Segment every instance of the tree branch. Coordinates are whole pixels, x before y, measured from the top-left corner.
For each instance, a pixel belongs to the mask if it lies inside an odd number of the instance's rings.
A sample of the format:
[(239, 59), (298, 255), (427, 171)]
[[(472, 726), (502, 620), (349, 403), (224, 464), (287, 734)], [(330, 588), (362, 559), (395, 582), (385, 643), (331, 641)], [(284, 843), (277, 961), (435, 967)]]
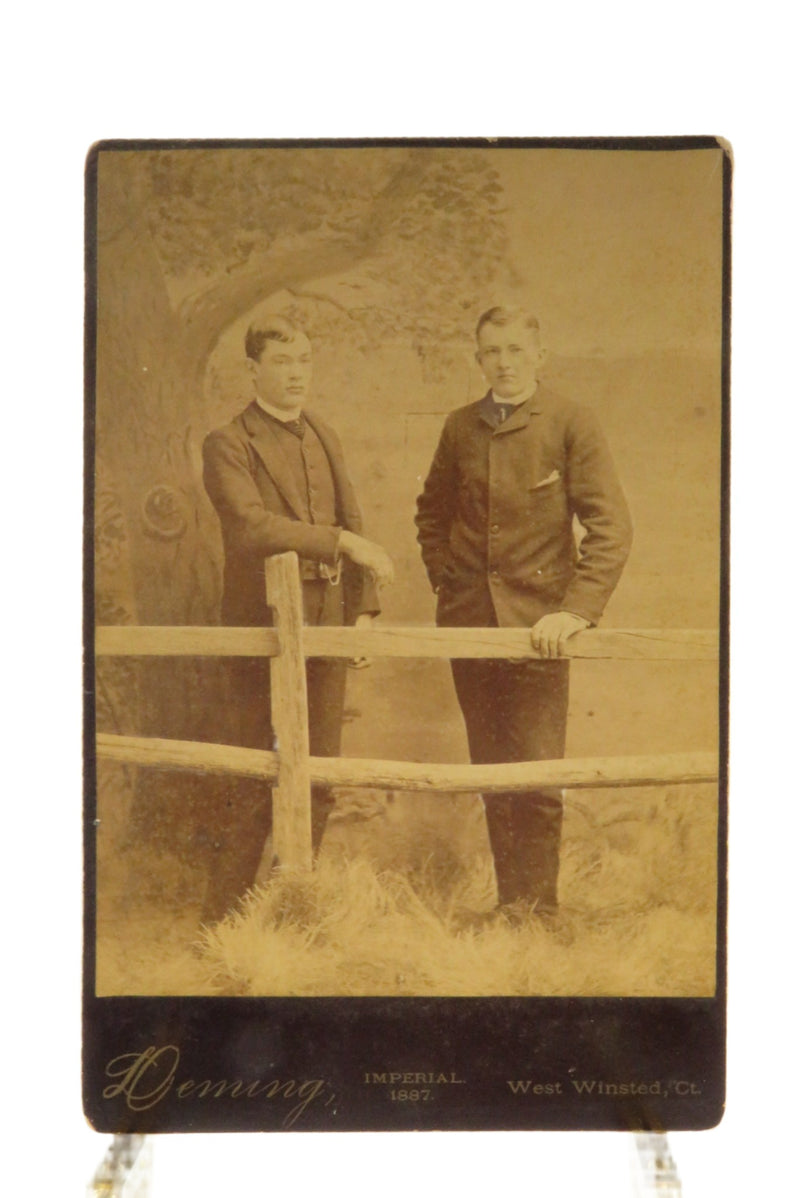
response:
[(329, 242), (325, 244), (314, 244), (286, 251), (275, 251), (251, 257), (244, 266), (231, 272), (202, 292), (184, 301), (179, 311), (181, 321), (203, 361), (210, 353), (224, 329), (250, 308), (273, 293), (295, 287), (306, 280), (341, 272), (354, 264), (368, 251), (351, 242)]
[(372, 254), (380, 240), (411, 198), (416, 195), (428, 169), (429, 160), (424, 151), (412, 150), (397, 171), (376, 196), (369, 214), (360, 228), (354, 230), (350, 236), (338, 238), (316, 236), (292, 247), (274, 245), (269, 251), (256, 255), (184, 302), (180, 307), (179, 316), (204, 362), (224, 329), (238, 317), (261, 300), (280, 290), (294, 290), (306, 281), (340, 273)]
[(331, 304), (335, 308), (351, 318), (354, 310), (348, 308), (331, 297), (329, 294), (306, 289), (293, 288), (286, 288), (286, 290), (293, 298), (301, 298), (310, 299)]

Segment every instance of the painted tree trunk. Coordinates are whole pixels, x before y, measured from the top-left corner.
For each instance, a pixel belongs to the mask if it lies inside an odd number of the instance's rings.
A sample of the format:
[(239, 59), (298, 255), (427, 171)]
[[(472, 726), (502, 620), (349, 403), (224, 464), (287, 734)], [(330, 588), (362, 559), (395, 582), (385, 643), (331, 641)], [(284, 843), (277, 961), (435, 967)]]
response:
[[(163, 273), (145, 218), (138, 173), (118, 160), (104, 177), (101, 159), (97, 270), (96, 437), (96, 555), (95, 606), (98, 619), (112, 623), (207, 624), (216, 622), (220, 582), (214, 550), (219, 535), (214, 514), (203, 493), (199, 467), (199, 444), (206, 427), (202, 383), (205, 363), (183, 321), (172, 310)], [(131, 663), (103, 663), (97, 675), (99, 729), (217, 740), (219, 710), (224, 707), (217, 662), (192, 658), (172, 663), (133, 659)], [(187, 779), (179, 773), (139, 770), (133, 778), (101, 777), (101, 792), (108, 791), (104, 814), (116, 831), (117, 845), (128, 835), (137, 849), (161, 850), (187, 865), (202, 864), (207, 843), (213, 839), (214, 800), (202, 778)], [(120, 808), (130, 812), (130, 825), (123, 836)]]

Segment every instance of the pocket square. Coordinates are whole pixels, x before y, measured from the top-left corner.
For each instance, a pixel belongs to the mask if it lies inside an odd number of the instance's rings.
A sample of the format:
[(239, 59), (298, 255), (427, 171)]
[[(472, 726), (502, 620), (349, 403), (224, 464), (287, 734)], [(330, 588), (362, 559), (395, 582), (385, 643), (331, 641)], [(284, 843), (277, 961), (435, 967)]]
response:
[(560, 477), (560, 473), (558, 469), (554, 469), (549, 476), (535, 485), (534, 489), (538, 489), (557, 481)]

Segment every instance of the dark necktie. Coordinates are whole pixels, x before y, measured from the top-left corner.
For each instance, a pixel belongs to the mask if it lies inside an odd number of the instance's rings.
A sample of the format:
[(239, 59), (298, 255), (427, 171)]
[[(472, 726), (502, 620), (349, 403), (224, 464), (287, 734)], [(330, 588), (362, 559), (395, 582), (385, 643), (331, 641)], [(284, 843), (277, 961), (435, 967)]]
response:
[(305, 420), (302, 414), (297, 418), (281, 422), (286, 429), (299, 438), (303, 439), (305, 428)]

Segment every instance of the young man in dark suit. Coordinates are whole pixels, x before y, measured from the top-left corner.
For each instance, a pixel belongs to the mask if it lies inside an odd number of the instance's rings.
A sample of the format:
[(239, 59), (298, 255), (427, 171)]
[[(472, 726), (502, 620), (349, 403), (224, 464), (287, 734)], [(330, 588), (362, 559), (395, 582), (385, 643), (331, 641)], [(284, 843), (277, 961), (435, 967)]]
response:
[[(275, 316), (248, 329), (245, 348), (254, 385), (254, 400), (231, 423), (209, 435), (203, 446), (205, 487), (220, 519), (225, 557), (222, 605), (222, 624), (237, 626), (263, 626), (272, 623), (265, 592), (264, 558), (290, 550), (299, 554), (305, 623), (315, 625), (369, 624), (379, 609), (376, 585), (392, 581), (392, 563), (381, 547), (363, 537), (360, 513), (336, 433), (305, 407), (312, 378), (311, 344), (304, 333), (283, 317)], [(207, 923), (220, 918), (254, 882), (271, 821), (271, 800), (263, 786), (241, 779), (228, 796), (220, 825), (214, 830), (216, 858), (202, 916)], [(271, 746), (268, 660), (231, 658), (230, 669), (233, 704), (230, 714), (229, 742), (260, 749)], [(342, 659), (310, 659), (307, 664), (310, 750), (313, 756), (339, 755), (347, 667)], [(332, 801), (327, 788), (315, 787), (312, 796), (312, 845), (318, 850)]]
[[(477, 328), (477, 358), (490, 388), (484, 398), (449, 415), (417, 507), (418, 538), (430, 582), (438, 596), (436, 623), (443, 626), (530, 626), (533, 645), (543, 661), (452, 660), (452, 674), (467, 730), (471, 761), (480, 763), (554, 759), (564, 754), (568, 698), (568, 662), (560, 654), (572, 634), (597, 622), (619, 578), (630, 549), (632, 530), (626, 502), (606, 443), (591, 412), (538, 385), (539, 374), (545, 356), (536, 319), (518, 309), (494, 307), (481, 316)], [(496, 794), (483, 798), (495, 868), (500, 912), (515, 922), (531, 911), (547, 916), (557, 910), (557, 882), (563, 809), (560, 791), (542, 789), (520, 794)], [(585, 532), (578, 547), (573, 534), (573, 516)]]

